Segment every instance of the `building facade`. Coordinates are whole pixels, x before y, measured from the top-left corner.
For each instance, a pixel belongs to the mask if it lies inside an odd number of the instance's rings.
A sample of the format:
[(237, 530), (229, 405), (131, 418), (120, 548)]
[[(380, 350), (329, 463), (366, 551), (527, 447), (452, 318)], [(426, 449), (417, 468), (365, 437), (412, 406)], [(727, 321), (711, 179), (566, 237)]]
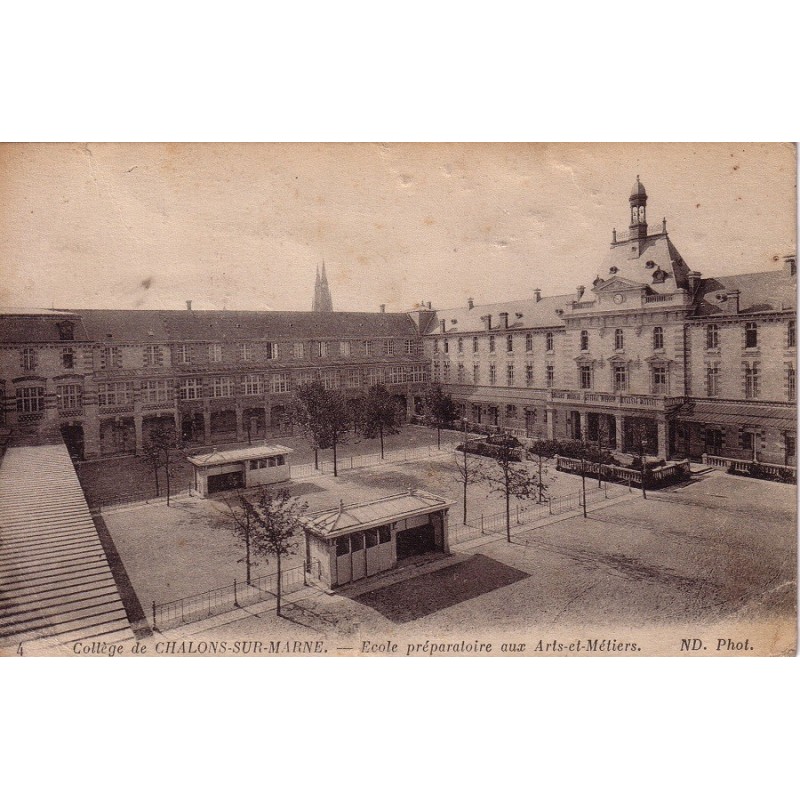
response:
[(354, 313), (191, 311), (72, 310), (68, 311), (19, 310), (0, 313), (0, 425), (9, 428), (17, 440), (37, 441), (60, 432), (75, 456), (83, 458), (140, 452), (151, 430), (161, 426), (172, 426), (188, 446), (252, 440), (289, 432), (288, 411), (296, 386), (316, 379), (354, 399), (373, 384), (384, 383), (404, 408), (412, 409), (428, 377), (418, 333), (408, 314)]
[(630, 222), (626, 236), (613, 231), (609, 250), (597, 259), (589, 291), (578, 285), (574, 294), (543, 298), (537, 289), (531, 299), (477, 306), (470, 299), (465, 307), (415, 312), (425, 332), (425, 350), (432, 363), (432, 378), (445, 383), (472, 425), (505, 429), (530, 438), (585, 438), (613, 449), (636, 452), (641, 449), (664, 458), (701, 458), (703, 454), (791, 466), (796, 465), (796, 259), (788, 256), (779, 271), (707, 278), (689, 268), (669, 237), (665, 218), (652, 230), (647, 221), (647, 195), (638, 177), (629, 197)]

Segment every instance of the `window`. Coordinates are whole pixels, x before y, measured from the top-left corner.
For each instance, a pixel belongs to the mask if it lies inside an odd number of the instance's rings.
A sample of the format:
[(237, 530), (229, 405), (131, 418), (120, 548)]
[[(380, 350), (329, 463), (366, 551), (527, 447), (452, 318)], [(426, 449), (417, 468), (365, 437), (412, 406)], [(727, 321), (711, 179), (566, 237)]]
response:
[(351, 369), (346, 371), (346, 386), (349, 388), (357, 388), (361, 385), (360, 374), (359, 369)]
[(410, 378), (410, 382), (425, 382), (425, 367), (422, 365), (415, 365), (411, 367)]
[(305, 350), (303, 342), (295, 342), (292, 346), (292, 351), (294, 359), (303, 359), (305, 356)]
[(244, 395), (259, 395), (263, 394), (263, 384), (261, 375), (255, 374), (248, 374), (244, 376), (243, 385)]
[(654, 366), (652, 369), (652, 392), (656, 395), (665, 395), (667, 391), (667, 368), (664, 366)]
[(592, 389), (592, 368), (588, 365), (581, 365), (579, 369), (580, 389)]
[(350, 551), (350, 540), (349, 536), (344, 536), (336, 539), (336, 553), (337, 557), (349, 555)]
[(21, 365), (23, 370), (30, 371), (35, 370), (37, 366), (37, 352), (32, 348), (24, 348), (21, 352)]
[(715, 350), (719, 349), (719, 326), (716, 324), (710, 324), (706, 326), (706, 350)]
[(228, 397), (233, 395), (233, 383), (230, 377), (225, 376), (223, 377), (215, 377), (212, 381), (212, 397)]
[(473, 384), (478, 385), (480, 382), (480, 366), (477, 364), (473, 364)]
[[(369, 386), (379, 385), (384, 383), (384, 374), (382, 368), (371, 368), (367, 374), (367, 380)], [(439, 381), (439, 364), (434, 364), (434, 380)]]
[(74, 352), (72, 348), (64, 348), (61, 353), (62, 368), (67, 369), (73, 369), (75, 359)]
[(547, 388), (552, 388), (554, 385), (554, 365), (546, 365), (546, 384)]
[(242, 361), (253, 361), (253, 349), (251, 343), (239, 343), (239, 359)]
[(365, 532), (366, 548), (369, 549), (378, 546), (378, 530), (369, 530)]
[(285, 393), (289, 391), (289, 376), (285, 373), (276, 373), (271, 375), (271, 392), (274, 394)]
[(792, 348), (796, 347), (796, 328), (794, 320), (789, 320), (787, 327), (787, 347)]
[(143, 351), (143, 367), (159, 367), (163, 365), (163, 355), (162, 348), (157, 345), (145, 345)]
[(326, 358), (329, 353), (329, 343), (320, 341), (316, 343), (316, 354), (318, 358)]
[(628, 386), (627, 367), (623, 365), (614, 365), (614, 392), (622, 392), (627, 391)]
[(379, 538), (380, 544), (386, 544), (391, 542), (391, 534), (390, 530), (388, 526), (381, 526), (379, 530)]
[(208, 357), (210, 362), (222, 362), (222, 349), (221, 344), (217, 343), (208, 345)]
[(191, 363), (191, 350), (190, 346), (186, 344), (176, 346), (175, 351), (176, 363), (186, 364)]
[(439, 352), (439, 340), (434, 338), (433, 343), (433, 350), (434, 354)]
[(720, 370), (718, 361), (706, 365), (706, 392), (708, 397), (716, 397), (719, 393), (719, 374)]
[(322, 373), (322, 383), (324, 388), (329, 390), (337, 388), (339, 384), (339, 377), (338, 372), (331, 370), (327, 370)]
[(496, 385), (496, 364), (490, 364), (489, 369), (489, 381), (490, 385)]
[(496, 336), (493, 335), (489, 336), (489, 352), (494, 354), (495, 350), (495, 337)]
[(589, 335), (587, 330), (581, 330), (580, 335), (580, 351), (589, 351)]
[(394, 356), (395, 352), (395, 344), (394, 340), (384, 340), (384, 356)]
[(404, 368), (400, 366), (393, 366), (388, 368), (387, 381), (389, 383), (403, 383), (405, 379)]
[(44, 387), (24, 387), (16, 389), (16, 406), (17, 412), (24, 413), (36, 413), (44, 411)]
[(506, 418), (511, 419), (517, 418), (518, 411), (516, 405), (506, 405), (505, 414)]
[(614, 336), (614, 346), (615, 350), (620, 351), (624, 349), (624, 335), (623, 330), (618, 328), (619, 329), (615, 329)]
[(545, 348), (547, 352), (553, 352), (554, 348), (554, 336), (553, 332), (547, 332), (545, 336)]
[(201, 398), (201, 385), (199, 379), (195, 378), (181, 379), (178, 385), (178, 396), (180, 400), (193, 400)]
[(479, 339), (476, 335), (472, 339), (472, 349), (473, 353), (478, 353), (479, 351)]
[(663, 350), (664, 348), (663, 327), (654, 327), (653, 332), (653, 350)]
[(758, 347), (758, 327), (756, 322), (748, 322), (745, 326), (745, 349), (753, 349)]
[(64, 321), (57, 324), (59, 332), (59, 339), (65, 341), (74, 339), (74, 324), (70, 321)]
[(122, 348), (115, 346), (107, 346), (109, 347), (104, 347), (101, 353), (101, 369), (118, 369), (122, 368)]
[(445, 362), (443, 365), (443, 383), (450, 383), (450, 371), (451, 367), (450, 362)]
[(445, 339), (444, 339), (442, 343), (443, 345), (443, 352), (448, 354), (449, 350), (449, 340)]
[(760, 387), (759, 362), (744, 363), (745, 383), (745, 396), (748, 400), (760, 397)]
[(796, 437), (794, 433), (786, 432), (784, 435), (786, 452), (785, 453), (788, 464), (788, 459), (794, 459), (796, 456)]
[[(364, 342), (364, 351), (366, 356), (374, 356), (374, 343), (368, 340)], [(436, 351), (438, 343), (435, 339), (434, 342), (434, 351)]]
[(351, 343), (348, 341), (340, 341), (339, 348), (340, 356), (345, 357), (350, 357), (351, 353)]
[(101, 383), (97, 386), (99, 406), (114, 406), (127, 404), (133, 401), (133, 382), (118, 382), (116, 383)]
[(80, 409), (82, 405), (82, 388), (80, 384), (64, 384), (56, 387), (57, 406), (59, 410), (63, 410)]
[[(279, 358), (279, 353), (278, 344), (274, 342), (265, 342), (265, 356), (267, 360), (275, 360)], [(327, 356), (327, 349), (325, 354)], [(327, 342), (326, 345), (327, 348)]]
[(790, 365), (787, 370), (787, 392), (788, 400), (792, 401), (796, 400), (796, 373), (794, 365)]
[(508, 364), (506, 368), (506, 379), (508, 387), (514, 385), (514, 364)]
[(458, 354), (463, 353), (463, 338), (459, 337), (457, 340), (457, 350)]
[(406, 355), (415, 355), (416, 353), (415, 340), (405, 340), (404, 350)]
[(525, 348), (526, 352), (532, 352), (533, 348), (533, 336), (531, 333), (527, 333), (525, 337)]
[(526, 387), (530, 387), (533, 386), (534, 379), (533, 378), (533, 365), (527, 364), (525, 367), (525, 377)]
[(465, 368), (463, 363), (459, 363), (457, 369), (458, 376), (457, 380), (459, 384), (465, 384)]
[(506, 352), (513, 352), (513, 335), (510, 334), (506, 336)]
[(171, 401), (173, 397), (172, 387), (170, 382), (165, 380), (151, 380), (143, 382), (143, 400), (150, 403)]

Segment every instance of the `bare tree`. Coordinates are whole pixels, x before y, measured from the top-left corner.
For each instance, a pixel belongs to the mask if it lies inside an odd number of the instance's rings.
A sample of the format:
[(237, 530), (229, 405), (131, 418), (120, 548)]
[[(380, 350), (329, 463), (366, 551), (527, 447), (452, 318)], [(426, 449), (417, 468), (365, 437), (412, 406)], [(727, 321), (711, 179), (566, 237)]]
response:
[(468, 486), (473, 483), (477, 482), (482, 478), (480, 457), (474, 456), (470, 458), (468, 455), (467, 420), (463, 419), (464, 431), (464, 440), (461, 446), (463, 454), (455, 453), (455, 464), (459, 481), (463, 487), (463, 522), (466, 526), (467, 520), (467, 504)]
[(646, 483), (648, 479), (648, 475), (647, 456), (654, 444), (652, 432), (645, 419), (633, 417), (626, 419), (625, 426), (626, 430), (626, 434), (628, 434), (639, 463), (640, 478), (643, 498), (647, 499), (646, 488)]
[(382, 384), (369, 387), (361, 405), (360, 424), (361, 433), (364, 438), (372, 439), (378, 436), (380, 440), (380, 451), (382, 461), (384, 457), (384, 435), (396, 435), (400, 431), (401, 417), (397, 401), (393, 398)]
[(234, 524), (234, 533), (243, 541), (245, 548), (246, 580), (247, 584), (251, 584), (251, 568), (252, 564), (251, 553), (251, 542), (254, 531), (258, 524), (258, 515), (255, 507), (246, 497), (241, 490), (237, 490), (233, 501), (227, 496), (224, 501), (227, 508), (226, 515), (232, 519)]
[(511, 543), (510, 522), (510, 506), (511, 498), (522, 499), (528, 498), (536, 494), (540, 486), (538, 478), (530, 475), (526, 467), (520, 460), (520, 449), (518, 441), (514, 437), (502, 436), (492, 442), (491, 457), (491, 468), (483, 470), (482, 477), (489, 484), (491, 492), (499, 494), (504, 497), (505, 505), (506, 535), (507, 541)]
[(542, 439), (534, 442), (529, 448), (528, 452), (536, 458), (537, 463), (538, 503), (544, 502), (546, 493), (543, 478), (547, 471), (547, 467), (543, 463), (545, 459), (552, 459), (559, 452), (557, 440), (546, 440)]
[(175, 463), (173, 456), (181, 447), (175, 428), (170, 426), (157, 428), (150, 432), (148, 441), (144, 448), (145, 455), (153, 467), (156, 481), (156, 491), (159, 495), (158, 474), (158, 469), (163, 468), (165, 473), (167, 506), (170, 506), (171, 478), (175, 477), (174, 470)]
[(458, 408), (451, 395), (445, 392), (441, 383), (433, 383), (428, 385), (423, 398), (424, 416), (427, 423), (436, 427), (437, 433), (437, 448), (441, 448), (441, 428), (450, 424), (458, 418)]
[(303, 530), (301, 519), (308, 505), (292, 497), (287, 489), (280, 489), (274, 494), (264, 487), (253, 501), (241, 494), (239, 500), (254, 524), (248, 535), (250, 545), (255, 552), (267, 561), (271, 558), (276, 558), (277, 576), (276, 597), (277, 601), (276, 612), (277, 616), (281, 616), (282, 576), (282, 557), (296, 553), (299, 536)]

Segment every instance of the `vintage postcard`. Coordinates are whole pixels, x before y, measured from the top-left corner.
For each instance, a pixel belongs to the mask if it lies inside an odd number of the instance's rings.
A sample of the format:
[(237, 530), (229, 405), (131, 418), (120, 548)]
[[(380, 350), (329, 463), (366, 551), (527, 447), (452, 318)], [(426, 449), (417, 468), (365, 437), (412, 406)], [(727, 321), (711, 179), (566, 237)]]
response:
[(478, 656), (794, 656), (797, 642), (796, 149), (793, 144), (719, 144), (8, 144), (0, 146), (0, 655), (7, 656)]

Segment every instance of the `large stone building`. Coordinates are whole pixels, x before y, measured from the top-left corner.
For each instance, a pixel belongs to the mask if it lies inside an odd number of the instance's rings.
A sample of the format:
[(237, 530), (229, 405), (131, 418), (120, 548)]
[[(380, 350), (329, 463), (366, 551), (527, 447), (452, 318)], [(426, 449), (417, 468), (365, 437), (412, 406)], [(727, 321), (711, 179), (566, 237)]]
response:
[(589, 266), (590, 289), (578, 285), (574, 294), (543, 298), (537, 289), (531, 299), (477, 306), (470, 299), (464, 307), (416, 312), (425, 333), (425, 350), (432, 363), (432, 378), (446, 384), (473, 425), (504, 428), (529, 438), (588, 438), (614, 448), (635, 452), (643, 441), (647, 450), (660, 456), (700, 458), (704, 454), (781, 464), (795, 465), (796, 431), (795, 323), (796, 259), (788, 256), (779, 271), (706, 278), (686, 264), (668, 235), (666, 219), (651, 229), (647, 221), (647, 195), (638, 177), (629, 197), (630, 221), (626, 237), (613, 232), (609, 250)]
[(609, 249), (590, 264), (586, 283), (570, 294), (544, 298), (537, 289), (530, 299), (438, 310), (426, 303), (408, 314), (332, 312), (324, 270), (315, 287), (314, 312), (103, 311), (14, 310), (0, 313), (0, 423), (22, 438), (62, 432), (74, 453), (88, 457), (138, 451), (155, 425), (174, 425), (188, 444), (245, 441), (285, 432), (286, 411), (295, 386), (316, 378), (353, 395), (376, 383), (387, 383), (409, 413), (418, 411), (426, 380), (445, 383), (473, 425), (489, 430), (504, 428), (529, 438), (589, 438), (616, 449), (636, 451), (641, 445), (665, 458), (715, 456), (794, 466), (796, 442), (796, 259), (787, 256), (781, 270), (708, 278), (687, 266), (669, 236), (665, 219), (652, 230), (647, 221), (647, 195), (638, 178), (629, 197), (630, 220), (626, 237), (613, 233)]
[(37, 441), (60, 431), (74, 455), (88, 457), (139, 452), (156, 426), (175, 426), (182, 440), (190, 445), (251, 440), (288, 431), (287, 411), (295, 386), (319, 378), (327, 388), (338, 388), (351, 397), (376, 383), (384, 383), (404, 406), (411, 409), (427, 378), (418, 332), (408, 314), (354, 313), (193, 311), (189, 308), (179, 311), (81, 310), (58, 311), (16, 310), (0, 313), (0, 425), (9, 427), (17, 440)]

